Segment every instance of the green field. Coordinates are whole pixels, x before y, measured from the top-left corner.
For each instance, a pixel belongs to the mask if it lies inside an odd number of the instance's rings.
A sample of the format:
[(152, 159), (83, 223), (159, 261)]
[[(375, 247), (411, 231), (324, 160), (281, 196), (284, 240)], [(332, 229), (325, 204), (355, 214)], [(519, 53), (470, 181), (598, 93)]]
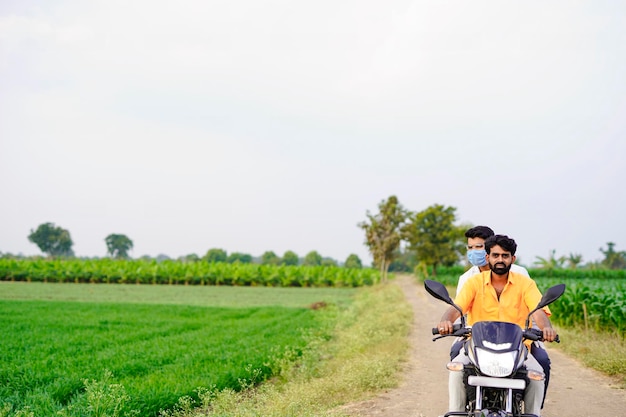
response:
[[(20, 283), (2, 282), (0, 286), (0, 323), (4, 336), (0, 340), (0, 409), (7, 415), (17, 415), (16, 410), (30, 410), (36, 416), (51, 416), (60, 411), (66, 415), (97, 415), (81, 413), (80, 405), (88, 403), (86, 398), (93, 393), (93, 382), (106, 380), (112, 386), (122, 385), (129, 398), (126, 402), (109, 403), (108, 407), (119, 407), (117, 416), (136, 409), (141, 416), (156, 416), (160, 409), (170, 409), (184, 394), (197, 398), (196, 388), (201, 387), (219, 390), (226, 388), (238, 389), (260, 382), (277, 373), (285, 360), (295, 360), (313, 338), (327, 338), (335, 309), (349, 305), (354, 294), (353, 289), (122, 285)], [(316, 310), (308, 307), (320, 301), (330, 307)]]

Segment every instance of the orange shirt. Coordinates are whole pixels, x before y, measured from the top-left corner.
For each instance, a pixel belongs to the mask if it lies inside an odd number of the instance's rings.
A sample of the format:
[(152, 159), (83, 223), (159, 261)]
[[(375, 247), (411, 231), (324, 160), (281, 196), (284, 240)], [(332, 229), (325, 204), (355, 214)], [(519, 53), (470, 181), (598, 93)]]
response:
[[(478, 321), (503, 321), (517, 324), (523, 329), (529, 312), (536, 307), (543, 296), (538, 289), (535, 281), (528, 277), (513, 272), (509, 272), (508, 280), (498, 300), (495, 290), (491, 283), (491, 271), (485, 271), (468, 279), (455, 299), (455, 303), (468, 315), (468, 324), (472, 324)], [(545, 308), (546, 315), (550, 315), (549, 309)]]

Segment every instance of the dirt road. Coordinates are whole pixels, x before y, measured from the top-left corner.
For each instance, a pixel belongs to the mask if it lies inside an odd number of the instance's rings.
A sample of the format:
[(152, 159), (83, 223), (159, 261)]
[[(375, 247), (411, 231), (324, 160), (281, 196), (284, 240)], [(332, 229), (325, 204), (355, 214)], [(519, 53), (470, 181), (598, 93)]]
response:
[[(355, 417), (436, 417), (444, 414), (447, 407), (447, 371), (445, 367), (448, 357), (451, 340), (440, 340), (432, 343), (430, 332), (447, 306), (429, 295), (408, 276), (401, 276), (396, 279), (396, 284), (401, 286), (414, 310), (414, 322), (410, 335), (411, 353), (399, 387), (385, 392), (370, 400), (346, 406), (343, 410)], [(614, 381), (594, 371), (583, 367), (557, 350), (548, 346), (552, 364), (552, 373), (549, 391), (543, 413), (543, 417), (626, 417), (626, 390), (617, 389)]]

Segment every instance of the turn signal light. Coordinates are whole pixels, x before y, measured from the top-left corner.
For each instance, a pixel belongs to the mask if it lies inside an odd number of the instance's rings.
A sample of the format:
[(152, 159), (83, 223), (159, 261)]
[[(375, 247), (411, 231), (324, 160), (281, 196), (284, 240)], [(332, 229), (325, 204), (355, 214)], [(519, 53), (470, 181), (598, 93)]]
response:
[(545, 375), (544, 373), (532, 370), (528, 370), (527, 373), (528, 378), (532, 380), (541, 381), (545, 379)]
[(449, 362), (446, 366), (447, 369), (451, 371), (463, 371), (464, 367), (464, 364), (460, 362)]

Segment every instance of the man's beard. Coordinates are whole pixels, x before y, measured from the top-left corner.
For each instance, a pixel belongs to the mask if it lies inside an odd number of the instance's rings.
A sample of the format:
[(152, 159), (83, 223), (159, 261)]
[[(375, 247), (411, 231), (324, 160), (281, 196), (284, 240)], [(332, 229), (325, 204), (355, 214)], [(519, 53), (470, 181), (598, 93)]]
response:
[(503, 275), (509, 272), (511, 265), (506, 266), (506, 264), (502, 263), (496, 263), (494, 264), (490, 264), (490, 268), (495, 274), (499, 275)]

